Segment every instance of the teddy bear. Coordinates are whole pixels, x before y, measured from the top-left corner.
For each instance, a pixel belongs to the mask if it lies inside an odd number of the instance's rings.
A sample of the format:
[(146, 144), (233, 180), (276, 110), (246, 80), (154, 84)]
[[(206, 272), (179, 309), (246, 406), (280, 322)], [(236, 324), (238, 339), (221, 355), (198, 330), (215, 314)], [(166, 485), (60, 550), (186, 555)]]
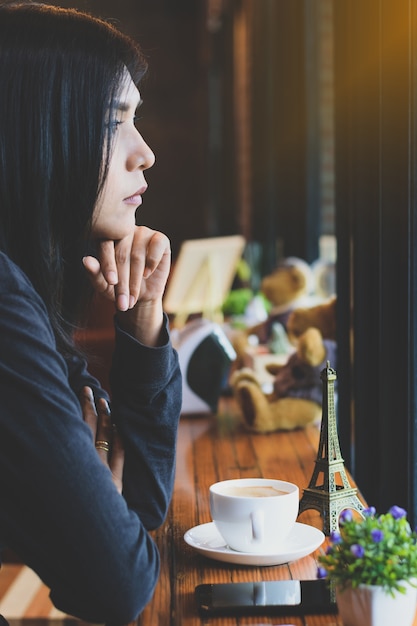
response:
[(286, 330), (287, 321), (293, 309), (311, 304), (311, 295), (314, 288), (314, 277), (310, 266), (303, 260), (296, 257), (289, 257), (282, 260), (273, 272), (262, 279), (260, 286), (260, 293), (270, 302), (271, 306), (266, 319), (254, 325), (250, 325), (245, 329), (235, 333), (232, 341), (236, 354), (236, 369), (243, 367), (245, 360), (245, 353), (251, 338), (255, 338), (259, 344), (267, 344), (273, 335), (274, 328), (281, 327)]
[(291, 430), (304, 427), (320, 419), (322, 412), (322, 383), (320, 375), (328, 360), (333, 367), (336, 360), (336, 341), (324, 339), (319, 329), (312, 327), (306, 330), (298, 339), (297, 349), (291, 354), (284, 365), (272, 364), (266, 368), (274, 376), (272, 393), (265, 392), (259, 379), (251, 368), (243, 368), (233, 373), (230, 380), (231, 389), (240, 409), (245, 426), (252, 431), (263, 433), (279, 430)]
[(287, 334), (292, 344), (296, 344), (299, 337), (310, 327), (318, 328), (325, 339), (336, 340), (336, 295), (315, 306), (294, 308), (288, 316), (287, 325)]

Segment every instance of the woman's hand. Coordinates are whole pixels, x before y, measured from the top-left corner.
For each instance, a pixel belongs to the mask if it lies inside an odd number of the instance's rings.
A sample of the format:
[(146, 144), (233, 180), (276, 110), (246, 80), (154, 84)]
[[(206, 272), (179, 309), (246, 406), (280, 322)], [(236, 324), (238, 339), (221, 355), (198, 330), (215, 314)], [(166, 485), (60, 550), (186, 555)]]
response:
[(93, 393), (90, 387), (84, 387), (80, 396), (80, 401), (84, 420), (90, 427), (97, 452), (98, 455), (102, 461), (111, 471), (114, 483), (121, 494), (122, 492), (123, 481), (124, 449), (121, 439), (115, 427), (111, 421), (111, 415), (109, 405), (105, 399), (99, 399), (96, 406), (94, 399)]
[(100, 241), (98, 248), (98, 259), (89, 255), (82, 260), (84, 264), (94, 288), (106, 297), (116, 302), (117, 309), (122, 312), (132, 308), (137, 304), (148, 304), (161, 300), (169, 273), (171, 260), (170, 242), (164, 234), (144, 226), (136, 226), (132, 234), (122, 240), (115, 242), (110, 240)]

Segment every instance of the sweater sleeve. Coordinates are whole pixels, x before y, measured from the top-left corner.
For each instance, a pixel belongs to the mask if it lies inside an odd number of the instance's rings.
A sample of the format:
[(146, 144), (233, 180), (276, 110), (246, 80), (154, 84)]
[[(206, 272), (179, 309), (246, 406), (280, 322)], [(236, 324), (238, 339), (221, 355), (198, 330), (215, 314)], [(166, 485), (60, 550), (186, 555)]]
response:
[[(167, 319), (165, 319), (166, 343), (161, 347), (150, 349), (140, 344), (116, 327), (116, 348), (110, 378), (112, 393), (112, 414), (125, 445), (125, 461), (123, 483), (123, 494), (129, 504), (138, 514), (147, 528), (153, 529), (159, 526), (165, 518), (173, 487), (175, 466), (176, 430), (173, 426), (172, 416), (180, 413), (182, 400), (180, 371), (176, 352), (168, 347)], [(147, 358), (139, 357), (143, 352), (147, 353)]]
[[(70, 384), (68, 364), (57, 352), (53, 335), (43, 302), (28, 289), (0, 294), (0, 539), (33, 568), (50, 588), (52, 601), (63, 611), (90, 622), (127, 623), (134, 620), (151, 598), (159, 573), (159, 554), (147, 530), (163, 522), (172, 492), (175, 455), (175, 440), (181, 400), (181, 386), (177, 357), (168, 340), (164, 346), (154, 349), (143, 346), (118, 330), (116, 353), (113, 369), (114, 413), (126, 447), (125, 493), (120, 495), (114, 485), (109, 469), (102, 464), (95, 450), (90, 430), (84, 422), (77, 396)], [(79, 369), (71, 367), (72, 385), (92, 384), (82, 364)]]

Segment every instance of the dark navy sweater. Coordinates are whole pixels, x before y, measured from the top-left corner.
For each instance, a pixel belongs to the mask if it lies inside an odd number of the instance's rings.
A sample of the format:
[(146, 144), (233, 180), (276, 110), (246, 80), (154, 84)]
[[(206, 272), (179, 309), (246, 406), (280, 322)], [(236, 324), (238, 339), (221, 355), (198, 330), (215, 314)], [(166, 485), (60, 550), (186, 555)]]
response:
[(84, 385), (91, 385), (97, 397), (106, 395), (96, 380), (88, 374), (85, 361), (77, 358), (64, 359), (57, 350), (50, 322), (43, 302), (21, 270), (0, 252), (0, 544), (11, 548), (51, 588), (51, 599), (59, 609), (87, 621), (114, 624), (125, 624), (135, 619), (151, 598), (159, 573), (159, 554), (147, 531), (158, 527), (165, 518), (172, 493), (175, 465), (175, 450), (177, 427), (181, 403), (181, 381), (177, 356), (169, 341), (167, 326), (165, 343), (162, 347), (151, 348), (144, 346), (116, 327), (116, 343), (111, 373), (112, 415), (124, 440), (125, 460), (122, 497), (114, 486), (110, 472), (97, 455), (89, 428), (83, 421), (78, 394)]

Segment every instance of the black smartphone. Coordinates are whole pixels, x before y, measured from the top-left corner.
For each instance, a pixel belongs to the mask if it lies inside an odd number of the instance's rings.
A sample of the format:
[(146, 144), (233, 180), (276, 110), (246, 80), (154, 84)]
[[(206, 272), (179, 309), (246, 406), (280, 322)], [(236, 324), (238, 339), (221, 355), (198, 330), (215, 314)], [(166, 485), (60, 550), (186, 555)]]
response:
[(231, 615), (235, 616), (252, 615), (301, 615), (319, 613), (337, 613), (334, 590), (330, 588), (325, 580), (280, 580), (278, 581), (268, 581), (209, 584), (200, 584), (195, 589), (196, 599), (200, 613), (206, 615)]

